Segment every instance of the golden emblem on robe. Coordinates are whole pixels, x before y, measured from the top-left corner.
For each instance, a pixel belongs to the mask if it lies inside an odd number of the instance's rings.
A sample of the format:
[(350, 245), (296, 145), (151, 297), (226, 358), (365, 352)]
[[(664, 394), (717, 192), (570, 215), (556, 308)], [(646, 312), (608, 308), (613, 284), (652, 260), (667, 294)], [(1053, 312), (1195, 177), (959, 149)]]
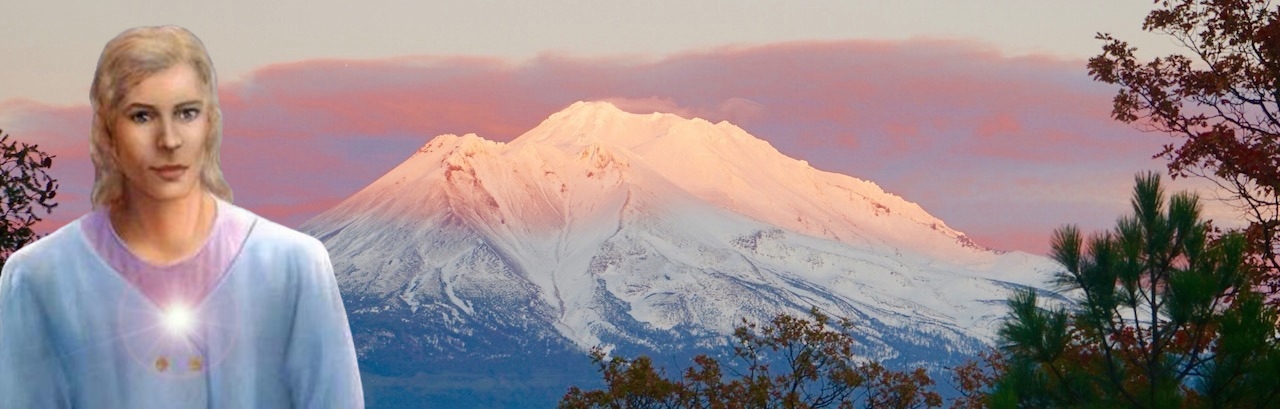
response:
[(167, 370), (169, 366), (169, 362), (167, 358), (163, 356), (160, 357), (155, 360), (155, 367), (158, 371), (163, 372)]
[(191, 357), (188, 363), (190, 371), (195, 372), (200, 371), (203, 367), (202, 361), (200, 357)]

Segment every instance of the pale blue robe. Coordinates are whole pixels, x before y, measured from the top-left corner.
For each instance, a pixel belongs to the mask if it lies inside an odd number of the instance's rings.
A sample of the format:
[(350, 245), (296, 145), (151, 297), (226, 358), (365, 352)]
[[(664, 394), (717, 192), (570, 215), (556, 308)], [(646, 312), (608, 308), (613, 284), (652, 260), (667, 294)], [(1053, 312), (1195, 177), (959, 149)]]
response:
[[(237, 227), (217, 228), (200, 253), (204, 280), (191, 280), (199, 285), (166, 293), (150, 288), (118, 271), (139, 260), (130, 253), (112, 255), (114, 233), (104, 237), (88, 227), (95, 220), (92, 212), (13, 254), (0, 274), (0, 408), (363, 408), (362, 390), (351, 333), (327, 251), (319, 241), (218, 200), (218, 225)], [(190, 323), (183, 332), (165, 324), (165, 304), (174, 297), (189, 297)]]

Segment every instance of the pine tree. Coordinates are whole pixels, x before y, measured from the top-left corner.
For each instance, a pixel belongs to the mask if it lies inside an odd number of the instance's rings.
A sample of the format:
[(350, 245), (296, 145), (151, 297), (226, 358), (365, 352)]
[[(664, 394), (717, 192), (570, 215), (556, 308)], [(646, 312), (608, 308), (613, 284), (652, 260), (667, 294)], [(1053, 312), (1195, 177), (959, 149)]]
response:
[(1247, 262), (1247, 239), (1237, 232), (1218, 234), (1201, 217), (1198, 196), (1182, 192), (1166, 198), (1157, 174), (1138, 175), (1132, 201), (1133, 214), (1119, 219), (1113, 231), (1095, 234), (1085, 241), (1073, 225), (1056, 230), (1052, 239), (1052, 257), (1065, 268), (1054, 280), (1075, 303), (1042, 309), (1035, 291), (1020, 292), (1009, 300), (1010, 314), (998, 333), (1008, 368), (997, 382), (989, 401), (993, 407), (1124, 407), (1147, 408), (1204, 407), (1260, 408), (1280, 406), (1280, 350), (1275, 329), (1277, 313), (1250, 284), (1259, 270)]
[(1272, 304), (1280, 306), (1280, 115), (1280, 11), (1271, 0), (1159, 0), (1142, 23), (1143, 30), (1163, 36), (1180, 47), (1180, 52), (1147, 60), (1138, 58), (1136, 48), (1105, 33), (1096, 37), (1104, 42), (1102, 53), (1088, 60), (1089, 74), (1098, 81), (1119, 86), (1113, 102), (1112, 118), (1171, 136), (1175, 139), (1156, 155), (1168, 159), (1168, 170), (1173, 177), (1201, 176), (1221, 187), (1218, 193), (1240, 208), (1239, 216), (1250, 224), (1244, 231), (1252, 263), (1262, 269), (1255, 282)]

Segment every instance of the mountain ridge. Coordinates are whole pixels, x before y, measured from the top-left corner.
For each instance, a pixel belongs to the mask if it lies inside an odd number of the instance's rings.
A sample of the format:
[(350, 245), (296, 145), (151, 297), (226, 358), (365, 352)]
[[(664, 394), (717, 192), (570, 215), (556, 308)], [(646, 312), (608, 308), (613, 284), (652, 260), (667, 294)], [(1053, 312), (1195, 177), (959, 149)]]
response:
[(582, 353), (594, 346), (626, 353), (688, 353), (721, 349), (743, 318), (761, 323), (780, 313), (801, 315), (811, 307), (854, 320), (863, 356), (906, 364), (950, 365), (992, 344), (1007, 295), (1015, 288), (1040, 288), (1056, 266), (1047, 259), (1018, 252), (1002, 253), (978, 247), (917, 205), (858, 178), (816, 170), (735, 126), (667, 114), (631, 115), (605, 103), (578, 102), (557, 113), (511, 142), (492, 142), (473, 134), (436, 136), (381, 178), (300, 227), (327, 245), (348, 307), (361, 361), (378, 374), (407, 374), (457, 359), (500, 360), (523, 356), (549, 358)]

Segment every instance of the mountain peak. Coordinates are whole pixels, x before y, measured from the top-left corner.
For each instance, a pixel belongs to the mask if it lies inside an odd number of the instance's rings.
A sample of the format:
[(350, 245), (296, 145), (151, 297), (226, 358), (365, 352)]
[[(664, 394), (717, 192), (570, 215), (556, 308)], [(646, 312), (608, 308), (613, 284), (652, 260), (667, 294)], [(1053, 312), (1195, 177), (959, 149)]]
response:
[(549, 116), (552, 118), (559, 116), (576, 117), (596, 117), (622, 115), (630, 115), (630, 113), (623, 111), (613, 104), (606, 101), (580, 101), (575, 102), (562, 110)]
[(722, 344), (742, 317), (767, 321), (775, 312), (802, 313), (809, 305), (859, 320), (870, 350), (914, 360), (918, 351), (978, 351), (995, 338), (1002, 300), (1017, 286), (1036, 283), (1055, 267), (1046, 258), (984, 251), (912, 202), (886, 192), (872, 182), (815, 169), (726, 121), (718, 124), (666, 114), (629, 114), (606, 102), (578, 102), (557, 113), (510, 143), (493, 142), (472, 134), (438, 136), (403, 163), (343, 202), (299, 228), (322, 240), (333, 256), (338, 281), (350, 303), (353, 332), (377, 365), (403, 367), (403, 360), (376, 361), (404, 350), (414, 357), (509, 357), (512, 350), (643, 346), (671, 352)]
[[(496, 197), (513, 195), (512, 204), (526, 197), (518, 192), (547, 190), (547, 199), (575, 191), (574, 182), (559, 176), (572, 173), (595, 179), (597, 175), (610, 175), (609, 180), (627, 181), (643, 189), (674, 187), (698, 201), (752, 219), (795, 232), (859, 246), (873, 245), (912, 251), (953, 261), (986, 259), (989, 252), (920, 207), (868, 181), (815, 169), (808, 162), (786, 156), (767, 142), (728, 122), (713, 123), (699, 118), (688, 119), (669, 113), (635, 114), (622, 111), (611, 103), (578, 101), (553, 114), (536, 127), (507, 143), (492, 142), (475, 135), (442, 135), (429, 142), (406, 163), (373, 185), (365, 200), (375, 202), (394, 196), (406, 195), (405, 203), (420, 203), (411, 193), (395, 192), (372, 193), (384, 189), (395, 189), (405, 179), (428, 179), (439, 171), (439, 180), (454, 181), (468, 175), (466, 189), (484, 185)], [(556, 204), (543, 213), (563, 216), (574, 210)], [(575, 203), (590, 207), (580, 196)], [(422, 206), (405, 204), (405, 208)]]
[[(612, 103), (605, 101), (578, 101), (551, 115), (538, 127), (525, 134), (539, 134), (538, 130), (543, 127), (562, 135), (576, 136), (574, 140), (580, 146), (590, 145), (594, 140), (604, 139), (609, 142), (645, 142), (669, 133), (674, 133), (707, 138), (721, 138), (729, 136), (749, 135), (738, 126), (723, 120), (717, 123), (698, 117), (686, 118), (676, 114), (663, 112), (637, 113), (624, 111)], [(627, 141), (626, 134), (638, 132), (617, 132), (635, 130), (645, 134), (650, 138), (643, 140)], [(634, 147), (635, 143), (618, 145), (628, 148)], [(579, 132), (565, 132), (572, 129)]]
[(677, 115), (657, 112), (646, 115), (625, 112), (611, 103), (603, 101), (578, 101), (553, 114), (533, 129), (512, 141), (513, 145), (529, 144), (558, 147), (567, 151), (575, 151), (596, 141), (628, 149), (646, 143), (663, 134), (673, 126), (690, 121)]

